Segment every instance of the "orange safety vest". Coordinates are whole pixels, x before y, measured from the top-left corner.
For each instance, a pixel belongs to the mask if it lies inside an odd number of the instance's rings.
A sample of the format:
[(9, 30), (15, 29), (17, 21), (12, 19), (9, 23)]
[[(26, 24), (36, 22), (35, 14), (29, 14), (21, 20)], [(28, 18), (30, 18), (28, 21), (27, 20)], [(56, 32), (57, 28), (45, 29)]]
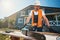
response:
[(36, 26), (35, 25), (38, 27), (42, 27), (42, 10), (40, 8), (38, 11), (38, 23), (34, 23), (34, 11), (36, 10), (32, 10), (32, 26)]

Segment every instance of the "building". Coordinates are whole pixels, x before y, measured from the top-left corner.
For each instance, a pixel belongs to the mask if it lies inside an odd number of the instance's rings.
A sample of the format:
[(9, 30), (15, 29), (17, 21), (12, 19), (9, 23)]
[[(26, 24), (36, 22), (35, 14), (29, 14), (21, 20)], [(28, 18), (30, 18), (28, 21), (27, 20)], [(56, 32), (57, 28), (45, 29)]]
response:
[[(51, 7), (51, 3), (50, 6), (40, 6), (40, 7), (45, 13), (50, 23), (50, 26), (57, 28), (59, 28), (55, 30), (59, 30), (60, 28), (60, 8), (56, 7)], [(33, 10), (33, 6), (35, 5), (28, 5), (28, 6), (22, 9), (15, 13), (16, 14), (15, 19), (13, 18), (15, 17), (10, 16), (10, 17), (15, 20), (15, 27), (19, 28), (23, 27), (24, 23), (25, 23), (26, 19), (29, 15), (30, 11)], [(31, 25), (31, 21), (30, 19), (29, 25)], [(50, 1), (51, 1), (52, 0), (50, 0)], [(14, 14), (13, 13), (13, 15), (14, 15)], [(9, 19), (10, 19), (10, 18), (9, 17)]]
[[(57, 29), (59, 27), (60, 29), (59, 25), (60, 27), (60, 8), (53, 7), (41, 6), (40, 5), (41, 9), (43, 9), (46, 15), (49, 20), (51, 26), (57, 26)], [(25, 8), (17, 12), (15, 13), (17, 13), (16, 24), (15, 23), (16, 27), (18, 27), (19, 28), (23, 26), (25, 21), (26, 21), (26, 17), (28, 16), (30, 11), (32, 10), (34, 5), (30, 5)], [(30, 20), (30, 22), (29, 25), (31, 22)]]

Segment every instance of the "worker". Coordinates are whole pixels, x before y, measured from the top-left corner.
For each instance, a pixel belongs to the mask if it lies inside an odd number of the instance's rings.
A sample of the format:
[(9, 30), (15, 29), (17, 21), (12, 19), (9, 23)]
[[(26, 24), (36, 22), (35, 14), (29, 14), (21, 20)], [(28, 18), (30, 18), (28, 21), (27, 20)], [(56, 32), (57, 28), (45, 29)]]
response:
[[(43, 21), (45, 22), (49, 29), (50, 27), (50, 25), (48, 20), (47, 17), (46, 17), (44, 12), (43, 9), (40, 9), (40, 3), (36, 2), (38, 3), (35, 3), (33, 11), (32, 9), (31, 12), (30, 12), (28, 17), (27, 18), (26, 22), (23, 24), (25, 25), (29, 22), (32, 17), (32, 24), (33, 30), (31, 31), (38, 31), (42, 32), (42, 27), (43, 29), (42, 25), (42, 21)], [(42, 19), (43, 19), (44, 20), (42, 20)]]

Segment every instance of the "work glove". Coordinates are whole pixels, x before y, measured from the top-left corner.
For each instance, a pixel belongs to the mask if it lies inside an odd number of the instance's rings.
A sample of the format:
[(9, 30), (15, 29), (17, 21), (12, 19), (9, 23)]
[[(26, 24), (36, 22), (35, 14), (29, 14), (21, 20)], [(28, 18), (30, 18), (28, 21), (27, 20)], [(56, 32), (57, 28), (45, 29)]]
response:
[(30, 26), (29, 29), (29, 31), (33, 31), (33, 27)]
[(49, 26), (45, 25), (49, 30), (49, 32), (54, 32), (54, 30)]

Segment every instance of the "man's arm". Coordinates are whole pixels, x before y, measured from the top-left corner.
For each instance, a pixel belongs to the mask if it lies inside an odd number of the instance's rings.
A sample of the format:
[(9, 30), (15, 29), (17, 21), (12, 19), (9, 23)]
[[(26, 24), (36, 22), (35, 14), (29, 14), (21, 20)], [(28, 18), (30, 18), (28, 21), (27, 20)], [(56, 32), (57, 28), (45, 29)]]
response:
[(27, 17), (25, 24), (27, 24), (30, 20), (32, 16), (31, 15)]
[(25, 23), (24, 24), (24, 25), (28, 23), (32, 17), (32, 11), (31, 11), (28, 16)]
[(43, 18), (47, 26), (50, 28), (50, 25), (48, 20), (46, 16), (44, 15), (43, 14)]

